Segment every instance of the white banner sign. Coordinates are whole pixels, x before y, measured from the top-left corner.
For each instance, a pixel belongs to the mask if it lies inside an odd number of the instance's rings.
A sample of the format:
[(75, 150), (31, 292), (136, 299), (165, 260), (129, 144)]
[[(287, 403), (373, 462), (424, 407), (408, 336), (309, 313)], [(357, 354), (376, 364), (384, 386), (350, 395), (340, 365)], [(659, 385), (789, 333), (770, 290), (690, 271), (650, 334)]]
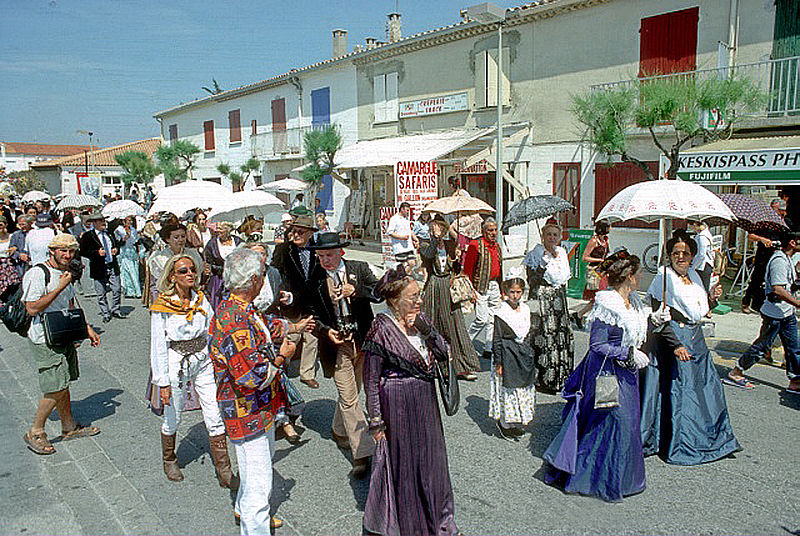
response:
[(401, 118), (417, 117), (468, 110), (469, 101), (468, 94), (466, 92), (425, 99), (405, 102), (400, 103), (399, 116)]

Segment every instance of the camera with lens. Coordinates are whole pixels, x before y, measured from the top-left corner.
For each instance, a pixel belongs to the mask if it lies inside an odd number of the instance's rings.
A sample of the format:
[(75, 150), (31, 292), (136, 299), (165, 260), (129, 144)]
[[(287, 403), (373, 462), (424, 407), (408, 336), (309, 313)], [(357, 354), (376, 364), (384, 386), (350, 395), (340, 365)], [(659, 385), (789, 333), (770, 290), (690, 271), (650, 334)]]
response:
[[(780, 297), (774, 292), (769, 292), (766, 296), (767, 301), (774, 303), (779, 303), (784, 300)], [(789, 291), (791, 294), (795, 294), (800, 288), (800, 282), (795, 281), (790, 284)]]
[(72, 276), (73, 282), (77, 282), (81, 279), (84, 268), (84, 266), (81, 260), (74, 257), (69, 263), (67, 270)]

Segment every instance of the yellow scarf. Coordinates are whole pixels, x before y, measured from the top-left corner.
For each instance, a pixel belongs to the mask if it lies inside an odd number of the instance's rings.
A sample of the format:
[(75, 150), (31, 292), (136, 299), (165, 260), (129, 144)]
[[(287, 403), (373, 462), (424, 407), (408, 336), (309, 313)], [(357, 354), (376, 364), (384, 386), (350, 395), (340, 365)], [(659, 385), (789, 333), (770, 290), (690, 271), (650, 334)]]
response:
[(204, 295), (200, 290), (194, 303), (188, 306), (184, 306), (182, 300), (175, 295), (166, 295), (160, 292), (150, 308), (151, 312), (156, 312), (183, 315), (187, 315), (187, 322), (191, 323), (195, 312), (199, 312), (207, 316), (206, 312), (202, 307)]

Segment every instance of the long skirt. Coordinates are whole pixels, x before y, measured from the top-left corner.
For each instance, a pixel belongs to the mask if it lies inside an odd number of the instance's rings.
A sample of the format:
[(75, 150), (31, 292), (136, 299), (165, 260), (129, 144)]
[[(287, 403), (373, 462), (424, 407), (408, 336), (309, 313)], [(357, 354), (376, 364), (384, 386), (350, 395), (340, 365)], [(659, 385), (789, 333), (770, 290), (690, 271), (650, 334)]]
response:
[(654, 350), (650, 354), (650, 365), (643, 370), (641, 378), (641, 435), (645, 455), (659, 454), (669, 463), (680, 465), (695, 465), (720, 459), (741, 449), (733, 433), (722, 386), (699, 324), (684, 324), (672, 320), (670, 324), (675, 334), (692, 357), (689, 361), (679, 361), (660, 337), (655, 336)]
[(423, 310), (432, 321), (433, 325), (450, 345), (451, 354), (454, 360), (454, 364), (457, 374), (463, 374), (480, 370), (480, 365), (477, 354), (468, 334), (460, 304), (453, 304), (450, 291), (450, 277), (430, 274), (425, 289), (423, 300)]
[(573, 369), (574, 363), (573, 335), (569, 320), (565, 287), (542, 286), (531, 289), (530, 298), (530, 309), (532, 313), (531, 334), (531, 343), (534, 353), (534, 360), (537, 371), (537, 389), (553, 393), (560, 391)]
[(119, 261), (121, 285), (123, 293), (126, 298), (141, 298), (142, 294), (142, 290), (139, 281), (139, 258), (135, 247), (122, 247), (120, 251)]
[(364, 514), (364, 531), (368, 533), (392, 536), (456, 535), (458, 531), (454, 521), (454, 503), (441, 417), (434, 383), (411, 377), (383, 376), (381, 380), (379, 393), (386, 438), (378, 442), (373, 462), (371, 481)]
[(503, 387), (503, 375), (497, 375), (493, 368), (491, 379), (489, 405), (489, 417), (500, 422), (507, 427), (512, 426), (518, 426), (523, 427), (532, 422), (535, 414), (536, 394), (535, 385), (518, 388)]
[[(638, 373), (607, 361), (603, 367), (604, 355), (590, 351), (569, 378), (564, 388), (564, 393), (567, 403), (563, 411), (562, 428), (543, 456), (547, 464), (545, 478), (546, 483), (562, 486), (566, 492), (595, 496), (610, 502), (620, 502), (623, 497), (641, 492), (645, 487), (644, 458), (639, 430), (640, 412)], [(616, 374), (619, 387), (619, 406), (612, 408), (594, 409), (596, 379), (602, 366), (605, 371)]]

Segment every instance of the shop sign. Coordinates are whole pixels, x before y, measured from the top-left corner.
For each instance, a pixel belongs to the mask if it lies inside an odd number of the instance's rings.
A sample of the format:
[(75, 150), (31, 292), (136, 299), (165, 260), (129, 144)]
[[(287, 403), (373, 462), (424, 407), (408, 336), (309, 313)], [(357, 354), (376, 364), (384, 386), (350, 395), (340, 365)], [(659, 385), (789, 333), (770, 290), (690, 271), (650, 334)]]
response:
[(789, 148), (787, 149), (772, 149), (737, 151), (719, 151), (703, 153), (690, 153), (679, 157), (678, 177), (686, 181), (709, 183), (756, 182), (773, 183), (791, 180), (795, 181), (800, 180), (800, 148)]
[(459, 93), (424, 99), (404, 102), (400, 103), (399, 116), (401, 118), (419, 117), (468, 110), (468, 92)]
[(463, 168), (461, 163), (455, 163), (454, 168), (456, 174), (485, 174), (490, 171), (489, 164), (487, 160), (484, 159), (470, 166)]

